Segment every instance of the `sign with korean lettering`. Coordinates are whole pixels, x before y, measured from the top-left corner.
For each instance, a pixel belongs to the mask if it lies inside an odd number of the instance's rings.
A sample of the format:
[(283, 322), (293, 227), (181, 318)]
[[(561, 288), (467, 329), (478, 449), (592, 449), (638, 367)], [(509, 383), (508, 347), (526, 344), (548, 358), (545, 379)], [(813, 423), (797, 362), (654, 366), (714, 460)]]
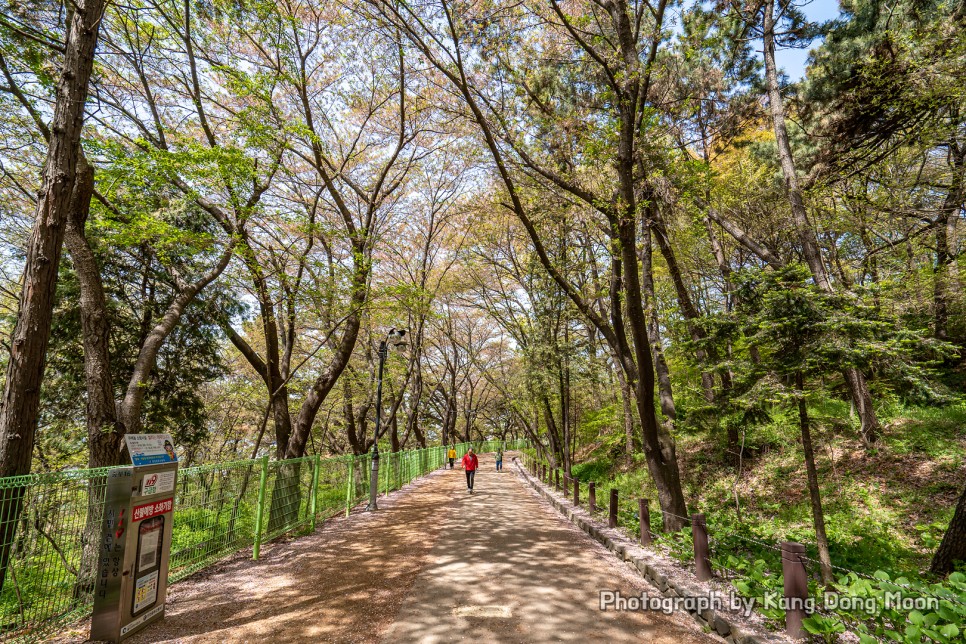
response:
[(146, 496), (174, 491), (175, 479), (176, 472), (172, 471), (153, 472), (148, 474), (143, 475), (141, 486), (141, 496)]
[(124, 436), (132, 462), (136, 466), (145, 466), (177, 462), (177, 456), (175, 452), (172, 437), (168, 434), (129, 434)]
[(162, 618), (164, 614), (173, 530), (174, 497), (176, 493), (178, 462), (171, 437), (167, 434), (145, 435), (133, 434), (125, 437), (127, 451), (135, 466), (114, 468), (109, 472), (105, 496), (101, 538), (99, 544), (98, 565), (90, 636), (91, 640), (118, 642)]
[(173, 509), (173, 498), (165, 499), (148, 503), (134, 507), (132, 513), (132, 521), (138, 522), (152, 517), (171, 512)]

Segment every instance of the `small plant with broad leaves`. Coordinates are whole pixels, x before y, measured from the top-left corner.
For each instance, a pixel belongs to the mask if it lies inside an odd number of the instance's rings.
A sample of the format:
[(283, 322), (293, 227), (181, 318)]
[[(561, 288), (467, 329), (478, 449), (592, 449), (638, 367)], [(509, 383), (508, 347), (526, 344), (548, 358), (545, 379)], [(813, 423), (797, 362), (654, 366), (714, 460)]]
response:
[[(966, 621), (966, 574), (953, 572), (945, 583), (928, 583), (903, 577), (892, 579), (888, 573), (877, 571), (871, 579), (851, 573), (839, 579), (834, 588), (841, 596), (875, 600), (875, 611), (841, 610), (835, 612), (842, 626), (859, 637), (862, 644), (871, 644), (875, 642), (900, 642), (904, 644), (919, 644), (923, 642), (956, 643), (964, 641), (964, 625)], [(812, 633), (819, 634), (827, 625), (813, 617), (806, 620), (805, 627)], [(917, 602), (925, 602), (919, 609)]]

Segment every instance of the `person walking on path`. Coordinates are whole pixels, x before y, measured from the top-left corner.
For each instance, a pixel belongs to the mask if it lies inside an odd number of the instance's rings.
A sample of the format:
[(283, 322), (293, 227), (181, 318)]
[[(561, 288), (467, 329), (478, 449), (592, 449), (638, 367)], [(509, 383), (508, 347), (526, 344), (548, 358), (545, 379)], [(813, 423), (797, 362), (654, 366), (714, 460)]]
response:
[(468, 492), (472, 494), (474, 485), (475, 473), (479, 465), (478, 458), (471, 447), (464, 456), (462, 460), (462, 464), (466, 474)]
[(503, 453), (502, 448), (498, 448), (496, 455), (496, 471), (502, 471), (503, 459)]
[(449, 449), (448, 454), (450, 469), (454, 469), (455, 458), (457, 454), (455, 449), (452, 445)]

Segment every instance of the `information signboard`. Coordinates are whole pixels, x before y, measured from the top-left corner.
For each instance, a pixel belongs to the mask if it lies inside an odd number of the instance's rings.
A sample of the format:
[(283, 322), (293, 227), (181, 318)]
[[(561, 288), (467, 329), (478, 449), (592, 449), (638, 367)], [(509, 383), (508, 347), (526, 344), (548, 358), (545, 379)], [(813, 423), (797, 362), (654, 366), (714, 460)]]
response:
[(163, 617), (168, 573), (178, 464), (171, 437), (166, 434), (130, 435), (125, 438), (133, 466), (111, 469), (108, 478), (90, 639), (117, 642)]
[(167, 434), (136, 434), (124, 436), (133, 466), (146, 466), (178, 462), (171, 436)]

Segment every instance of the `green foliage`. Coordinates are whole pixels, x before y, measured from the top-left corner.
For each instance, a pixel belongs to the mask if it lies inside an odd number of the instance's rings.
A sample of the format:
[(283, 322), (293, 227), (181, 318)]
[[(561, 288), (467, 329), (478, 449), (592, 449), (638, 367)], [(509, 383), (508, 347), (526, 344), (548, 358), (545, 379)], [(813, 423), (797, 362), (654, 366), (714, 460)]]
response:
[[(953, 643), (962, 641), (962, 630), (966, 620), (966, 575), (957, 572), (951, 574), (946, 582), (932, 584), (905, 577), (892, 578), (884, 571), (876, 571), (872, 578), (860, 577), (852, 572), (840, 578), (833, 588), (844, 596), (873, 600), (877, 609), (870, 615), (862, 610), (836, 611), (841, 626), (858, 635), (862, 642), (886, 641), (913, 644), (925, 642)], [(921, 609), (905, 607), (904, 601), (914, 605), (917, 599), (928, 600), (928, 606)]]
[(600, 481), (612, 467), (612, 462), (601, 458), (590, 461), (585, 461), (573, 465), (571, 469), (572, 476), (582, 482)]

